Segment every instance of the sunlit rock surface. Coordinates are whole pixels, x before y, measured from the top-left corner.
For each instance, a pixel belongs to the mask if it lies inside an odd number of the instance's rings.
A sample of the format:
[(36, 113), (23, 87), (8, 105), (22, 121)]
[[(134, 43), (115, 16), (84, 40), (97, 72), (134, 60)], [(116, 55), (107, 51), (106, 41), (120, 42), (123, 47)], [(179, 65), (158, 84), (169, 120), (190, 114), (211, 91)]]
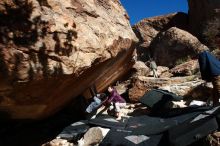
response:
[(174, 13), (165, 15), (157, 16), (149, 18), (146, 18), (137, 23), (133, 26), (133, 29), (135, 33), (139, 39), (140, 40), (139, 45), (137, 48), (138, 59), (146, 61), (149, 57), (150, 49), (149, 51), (152, 42), (157, 36), (159, 33), (167, 30), (172, 27), (176, 27), (184, 30), (188, 30), (188, 15), (184, 13), (180, 12), (176, 13)]
[(128, 71), (131, 66), (130, 59), (134, 49), (134, 45), (137, 39), (130, 26), (128, 19), (128, 15), (118, 0), (110, 1), (104, 0), (85, 1), (87, 0), (67, 0), (63, 1), (53, 0), (20, 0), (16, 1), (10, 0), (2, 0), (0, 3), (0, 95), (0, 111), (3, 118), (24, 119), (36, 119), (46, 117), (60, 110), (69, 102), (84, 91), (93, 84), (97, 85), (100, 91), (116, 80), (121, 76)]
[(170, 68), (183, 63), (189, 61), (194, 57), (200, 52), (205, 50), (209, 50), (209, 48), (201, 43), (197, 38), (188, 32), (175, 27), (172, 27), (166, 31), (159, 34), (157, 39), (154, 40), (154, 43), (152, 51), (153, 57), (158, 64), (159, 65), (166, 66)]

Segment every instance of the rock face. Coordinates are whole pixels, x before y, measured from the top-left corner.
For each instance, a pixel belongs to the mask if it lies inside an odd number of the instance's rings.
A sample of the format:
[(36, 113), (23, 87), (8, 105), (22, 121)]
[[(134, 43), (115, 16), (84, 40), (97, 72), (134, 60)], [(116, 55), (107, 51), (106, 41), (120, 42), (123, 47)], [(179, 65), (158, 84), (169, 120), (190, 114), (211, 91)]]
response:
[(0, 107), (1, 114), (8, 118), (19, 119), (36, 119), (46, 117), (56, 112), (74, 98), (87, 89), (90, 85), (95, 84), (100, 91), (128, 71), (131, 66), (130, 60), (134, 48), (134, 44), (137, 40), (130, 26), (126, 12), (118, 0), (110, 1), (104, 0), (85, 1), (87, 0), (68, 0), (64, 1), (50, 0), (20, 0), (16, 1), (10, 0), (2, 0), (0, 3), (0, 97), (1, 98)]
[(165, 87), (170, 85), (175, 84), (183, 83), (187, 81), (192, 81), (194, 78), (194, 76), (181, 77), (165, 78), (157, 78), (141, 76), (139, 76), (132, 79), (131, 87), (132, 86), (129, 90), (129, 98), (131, 101), (132, 102), (139, 102), (140, 96), (141, 98), (144, 94), (152, 89), (156, 88), (160, 88)]
[(184, 13), (174, 13), (172, 14), (171, 14), (160, 16), (144, 19), (139, 22), (133, 26), (133, 29), (140, 41), (139, 43), (140, 45), (137, 50), (138, 55), (141, 60), (146, 60), (148, 59), (146, 53), (145, 53), (147, 48), (149, 47), (152, 41), (157, 35), (159, 32), (164, 31), (174, 26), (184, 30), (187, 30), (188, 24), (188, 15)]
[(139, 75), (144, 76), (148, 76), (150, 72), (150, 70), (146, 65), (144, 62), (140, 61), (136, 61), (132, 68), (135, 70), (135, 75), (137, 76), (141, 76)]
[(169, 67), (170, 68), (183, 63), (190, 60), (193, 57), (200, 52), (204, 50), (210, 50), (206, 46), (201, 43), (198, 39), (189, 33), (183, 30), (179, 29), (175, 27), (172, 27), (166, 31), (159, 34), (157, 39), (154, 40), (153, 44), (154, 44), (152, 48), (154, 58), (158, 65), (165, 66)]
[(219, 38), (220, 40), (220, 1), (218, 0), (211, 0), (213, 1), (205, 0), (188, 0), (189, 8), (189, 19), (190, 29), (191, 33), (198, 37), (201, 41), (203, 41), (208, 45), (211, 47), (215, 47), (213, 48), (216, 49), (216, 47), (220, 48)]
[(170, 68), (170, 73), (174, 74), (176, 76), (189, 76), (195, 74), (198, 70), (199, 72), (199, 65), (198, 60), (191, 60), (187, 62), (185, 62), (182, 64), (178, 65), (171, 69)]
[(184, 13), (172, 13), (174, 14), (170, 14), (162, 16), (158, 16), (150, 18), (147, 18), (142, 20), (133, 26), (133, 29), (135, 33), (139, 38), (141, 43), (146, 42), (150, 42), (160, 31), (164, 31), (170, 28), (171, 27), (175, 26), (182, 29), (186, 30), (187, 28), (187, 23), (188, 15)]
[(166, 86), (160, 88), (166, 90), (167, 90), (178, 95), (186, 97), (183, 99), (189, 103), (193, 100), (207, 101), (207, 100), (212, 98), (212, 89), (213, 87), (207, 84), (202, 80), (194, 80), (192, 81), (186, 81), (181, 83), (173, 84)]

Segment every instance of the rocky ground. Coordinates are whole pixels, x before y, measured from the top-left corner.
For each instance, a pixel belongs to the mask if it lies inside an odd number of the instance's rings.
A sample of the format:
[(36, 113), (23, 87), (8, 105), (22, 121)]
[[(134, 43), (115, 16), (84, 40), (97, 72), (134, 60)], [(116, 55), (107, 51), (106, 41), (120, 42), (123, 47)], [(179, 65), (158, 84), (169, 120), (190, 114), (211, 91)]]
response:
[[(92, 146), (99, 145), (101, 142), (105, 137), (109, 131), (111, 129), (100, 126), (94, 125), (90, 127), (92, 128), (88, 128), (83, 135), (79, 138), (78, 137), (78, 141), (74, 141), (59, 137), (59, 135), (54, 139), (50, 141), (43, 144), (42, 146)], [(116, 118), (108, 115), (107, 110), (106, 112), (105, 107), (101, 107), (97, 112), (95, 115), (89, 116), (89, 119), (95, 119), (98, 117), (103, 116), (107, 119), (108, 118), (114, 121), (123, 123), (125, 121), (130, 117), (136, 117), (140, 116), (147, 115), (151, 112), (150, 111), (145, 105), (138, 103), (134, 104), (127, 104), (127, 106), (121, 110), (122, 114), (121, 118), (116, 120)], [(218, 131), (217, 133), (211, 134), (207, 137), (200, 140), (190, 145), (191, 146), (213, 146), (217, 143), (218, 139)], [(170, 108), (182, 108), (188, 106), (187, 103), (179, 102), (173, 102), (173, 105), (170, 106)], [(61, 132), (65, 131), (70, 127), (65, 127), (67, 128)], [(72, 128), (68, 129), (71, 130), (71, 129)]]
[[(106, 135), (109, 130), (110, 129), (106, 128), (102, 129), (101, 127), (95, 127), (91, 128), (90, 128), (92, 132), (91, 132), (88, 130), (84, 136), (84, 138), (82, 141), (78, 141), (78, 145), (77, 142), (71, 142), (64, 139), (60, 138), (59, 137), (49, 142), (42, 145), (43, 146), (58, 146), (56, 145), (69, 146), (76, 145), (83, 146), (96, 145), (92, 143), (100, 143), (100, 142)], [(136, 104), (127, 104), (127, 106), (126, 107), (122, 109), (121, 114), (122, 117), (119, 119), (116, 120), (118, 121), (124, 121), (122, 120), (132, 116), (138, 116), (143, 115), (148, 113), (149, 111), (146, 107), (138, 103)], [(109, 116), (108, 115), (107, 111), (103, 105), (101, 108), (99, 108), (95, 115), (93, 114), (88, 116), (86, 119), (93, 119), (98, 116)], [(106, 131), (107, 129), (107, 132), (105, 132), (100, 135), (93, 134), (98, 132), (97, 131), (93, 129), (95, 128), (98, 128), (102, 130), (100, 131)], [(108, 117), (110, 117), (114, 119), (116, 119), (115, 117), (111, 116)], [(85, 144), (83, 144), (79, 142), (83, 142)]]

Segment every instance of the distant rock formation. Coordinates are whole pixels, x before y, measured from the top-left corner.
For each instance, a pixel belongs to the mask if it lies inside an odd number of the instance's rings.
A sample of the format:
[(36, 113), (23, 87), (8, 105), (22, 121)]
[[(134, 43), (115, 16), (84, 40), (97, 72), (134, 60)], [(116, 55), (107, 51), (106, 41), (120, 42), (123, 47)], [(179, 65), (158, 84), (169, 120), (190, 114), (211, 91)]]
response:
[(153, 17), (144, 19), (139, 22), (133, 26), (133, 29), (140, 41), (139, 43), (139, 47), (137, 49), (138, 58), (142, 60), (146, 60), (149, 59), (147, 54), (145, 53), (148, 52), (149, 52), (149, 47), (151, 44), (151, 43), (156, 37), (160, 32), (165, 31), (170, 28), (172, 27), (176, 27), (184, 30), (188, 30), (188, 15), (184, 13), (178, 12), (180, 13), (175, 13), (166, 15)]
[(201, 43), (198, 39), (189, 33), (183, 30), (179, 29), (175, 27), (172, 27), (166, 31), (159, 34), (158, 35), (157, 39), (154, 40), (152, 47), (152, 51), (153, 57), (159, 65), (164, 66), (166, 66), (170, 68), (183, 63), (190, 60), (193, 57), (200, 52), (205, 50), (209, 50), (209, 48)]
[[(142, 20), (133, 26), (133, 30), (139, 39), (140, 40), (136, 50), (137, 54), (137, 61), (140, 65), (149, 60), (150, 57), (154, 59), (158, 66), (169, 67), (168, 71), (162, 72), (159, 79), (149, 78), (150, 73), (144, 73), (140, 71), (143, 67), (138, 71), (134, 72), (131, 78), (126, 81), (130, 83), (128, 90), (129, 97), (132, 102), (138, 102), (138, 99), (146, 92), (154, 88), (159, 88), (165, 86), (172, 86), (176, 77), (182, 77), (182, 82), (185, 76), (189, 76), (196, 75), (199, 79), (199, 69), (197, 60), (192, 60), (202, 51), (206, 50), (210, 50), (205, 44), (204, 46), (205, 41), (201, 39), (201, 33), (203, 30), (201, 26), (206, 27), (211, 26), (207, 22), (203, 22), (203, 20), (206, 21), (210, 20), (210, 12), (215, 12), (217, 18), (217, 6), (214, 6), (215, 2), (216, 4), (220, 3), (216, 1), (212, 2), (208, 2), (207, 0), (197, 1), (189, 0), (190, 14), (181, 13), (177, 13), (154, 17), (150, 18), (146, 18)], [(190, 86), (190, 88), (185, 89), (182, 95), (186, 96), (190, 96), (193, 94), (186, 94), (192, 90), (193, 90), (194, 86)], [(214, 39), (214, 41), (220, 43), (219, 39)], [(207, 6), (204, 4), (209, 4), (207, 3), (212, 3)], [(197, 32), (201, 32), (197, 36)], [(207, 18), (203, 17), (207, 15)], [(202, 94), (198, 96), (202, 97)], [(177, 83), (180, 84), (181, 82)]]
[(219, 0), (188, 0), (189, 8), (189, 24), (190, 32), (196, 36), (204, 43), (213, 49), (217, 49), (220, 48), (220, 2)]
[(131, 66), (131, 58), (137, 39), (130, 26), (128, 19), (128, 15), (118, 0), (109, 1), (107, 0), (96, 0), (92, 1), (80, 0), (65, 1), (45, 0), (1, 0), (0, 3), (0, 113), (2, 118), (23, 119), (37, 119), (46, 117), (60, 110), (69, 102), (84, 91), (93, 84), (97, 85), (99, 91), (103, 90), (110, 84), (117, 80), (121, 76), (128, 71)]

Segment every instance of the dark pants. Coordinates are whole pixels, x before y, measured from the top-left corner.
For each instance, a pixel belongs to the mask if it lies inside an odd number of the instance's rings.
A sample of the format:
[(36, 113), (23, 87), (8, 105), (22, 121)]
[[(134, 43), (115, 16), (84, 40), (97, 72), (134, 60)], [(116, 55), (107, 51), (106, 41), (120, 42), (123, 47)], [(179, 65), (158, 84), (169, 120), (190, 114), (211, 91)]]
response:
[(213, 90), (213, 105), (218, 105), (219, 101), (220, 93), (220, 75), (218, 76), (216, 76), (212, 78)]

